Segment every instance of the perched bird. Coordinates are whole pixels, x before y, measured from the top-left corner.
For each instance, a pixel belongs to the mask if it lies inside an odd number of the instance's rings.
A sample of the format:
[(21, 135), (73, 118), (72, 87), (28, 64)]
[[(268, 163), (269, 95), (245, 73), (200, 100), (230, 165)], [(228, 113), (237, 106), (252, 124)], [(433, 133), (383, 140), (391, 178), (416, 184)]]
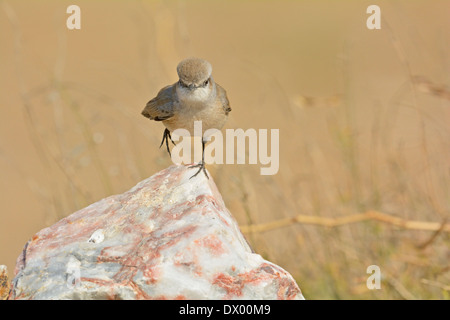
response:
[(202, 160), (199, 164), (191, 166), (191, 168), (200, 168), (191, 178), (196, 176), (201, 170), (208, 177), (205, 169), (204, 156), (204, 150), (207, 137), (204, 136), (204, 132), (209, 129), (221, 129), (227, 120), (228, 115), (231, 110), (225, 90), (218, 84), (214, 82), (212, 75), (212, 67), (210, 63), (205, 60), (198, 58), (189, 58), (180, 62), (177, 67), (177, 72), (179, 77), (179, 81), (171, 85), (165, 87), (158, 92), (157, 96), (149, 101), (142, 112), (142, 115), (152, 120), (161, 121), (166, 126), (160, 148), (164, 143), (165, 140), (167, 150), (170, 156), (169, 139), (174, 143), (171, 137), (171, 132), (177, 129), (182, 128), (188, 130), (191, 136), (194, 136), (194, 121), (202, 121)]

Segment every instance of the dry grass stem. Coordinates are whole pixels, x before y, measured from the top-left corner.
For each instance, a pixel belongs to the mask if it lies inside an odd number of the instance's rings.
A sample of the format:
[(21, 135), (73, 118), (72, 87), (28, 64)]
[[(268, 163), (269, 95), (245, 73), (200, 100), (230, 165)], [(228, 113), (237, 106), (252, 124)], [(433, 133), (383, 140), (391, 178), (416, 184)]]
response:
[(335, 218), (320, 217), (304, 215), (298, 215), (295, 217), (282, 219), (267, 223), (247, 225), (240, 227), (242, 232), (247, 233), (258, 233), (265, 232), (280, 228), (299, 223), (300, 224), (309, 224), (327, 227), (334, 227), (365, 221), (376, 221), (392, 225), (403, 229), (431, 231), (439, 231), (450, 232), (450, 224), (444, 223), (408, 220), (396, 217), (391, 215), (376, 211), (368, 211), (364, 213)]

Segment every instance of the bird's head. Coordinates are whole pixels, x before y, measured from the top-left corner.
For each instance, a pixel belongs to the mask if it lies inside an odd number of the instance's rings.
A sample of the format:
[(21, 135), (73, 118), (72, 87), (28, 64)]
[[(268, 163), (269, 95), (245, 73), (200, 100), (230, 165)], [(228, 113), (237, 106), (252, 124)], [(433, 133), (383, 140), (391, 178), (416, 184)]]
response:
[(180, 62), (177, 67), (177, 71), (179, 78), (177, 89), (181, 99), (198, 100), (204, 100), (209, 98), (212, 92), (214, 84), (213, 80), (211, 76), (212, 70), (211, 64), (205, 60), (198, 58), (189, 58)]

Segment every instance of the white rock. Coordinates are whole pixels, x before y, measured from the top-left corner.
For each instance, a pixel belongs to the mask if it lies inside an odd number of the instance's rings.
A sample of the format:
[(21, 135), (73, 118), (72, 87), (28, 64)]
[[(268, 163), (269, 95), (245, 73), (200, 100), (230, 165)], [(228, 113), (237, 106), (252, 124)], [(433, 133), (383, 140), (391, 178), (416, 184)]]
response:
[(98, 229), (92, 234), (88, 241), (88, 242), (97, 243), (101, 243), (104, 239), (105, 238), (103, 229)]
[(226, 208), (211, 175), (209, 180), (201, 174), (195, 179), (189, 179), (196, 171), (183, 166), (172, 166), (137, 184), (127, 192), (104, 199), (70, 215), (51, 226), (38, 232), (27, 244), (17, 262), (12, 291), (12, 299), (303, 299), (302, 293), (294, 280), (285, 270), (265, 260), (251, 250), (234, 219)]

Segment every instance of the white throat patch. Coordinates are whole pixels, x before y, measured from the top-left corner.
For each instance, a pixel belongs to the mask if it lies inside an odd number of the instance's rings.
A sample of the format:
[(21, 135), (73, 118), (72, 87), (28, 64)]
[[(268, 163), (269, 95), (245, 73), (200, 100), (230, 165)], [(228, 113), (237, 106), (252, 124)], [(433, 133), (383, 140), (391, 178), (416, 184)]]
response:
[(205, 101), (209, 99), (211, 94), (211, 90), (209, 86), (205, 88), (201, 87), (191, 90), (190, 89), (179, 86), (177, 86), (177, 94), (179, 99), (183, 101)]

